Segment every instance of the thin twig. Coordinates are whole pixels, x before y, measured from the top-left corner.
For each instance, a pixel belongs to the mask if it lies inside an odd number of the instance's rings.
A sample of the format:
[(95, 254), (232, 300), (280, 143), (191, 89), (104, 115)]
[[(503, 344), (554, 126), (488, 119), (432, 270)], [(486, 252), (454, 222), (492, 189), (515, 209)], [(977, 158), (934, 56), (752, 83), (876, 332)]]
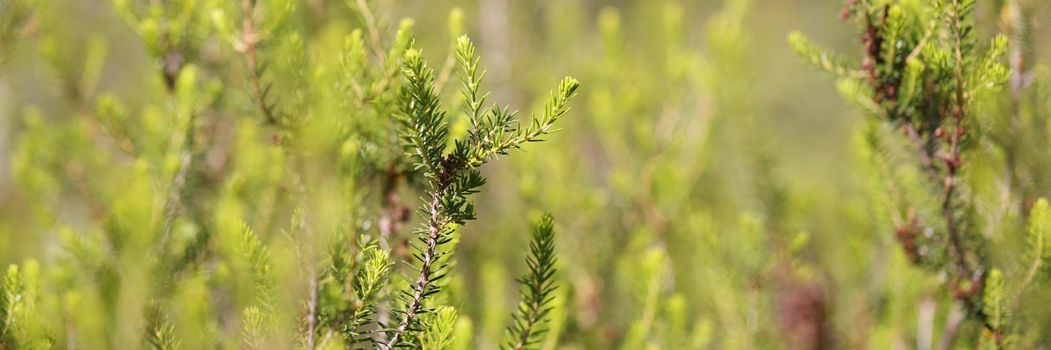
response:
[(397, 327), (384, 346), (385, 349), (392, 349), (397, 346), (423, 307), (422, 303), (431, 282), (432, 266), (438, 259), (438, 246), (441, 234), (449, 220), (441, 215), (442, 208), (441, 199), (444, 195), (448, 182), (448, 172), (439, 172), (439, 177), (435, 190), (431, 195), (432, 199), (428, 207), (429, 220), (428, 225), (428, 234), (426, 242), (426, 247), (422, 253), (420, 271), (419, 276), (415, 282), (413, 295)]
[(906, 58), (905, 62), (917, 58), (922, 51), (922, 50), (926, 45), (934, 33), (937, 26), (937, 21), (932, 20), (929, 26), (928, 30), (926, 30), (924, 35), (915, 47), (909, 54)]
[(370, 47), (372, 49), (382, 65), (386, 58), (382, 48), (382, 40), (375, 17), (369, 8), (365, 0), (357, 0), (356, 3), (363, 18), (364, 18), (366, 27), (372, 40)]
[(957, 186), (957, 171), (962, 162), (961, 157), (960, 142), (964, 132), (963, 127), (963, 112), (965, 107), (964, 92), (964, 79), (963, 66), (964, 62), (962, 49), (963, 41), (959, 4), (956, 0), (953, 4), (954, 37), (955, 43), (954, 48), (956, 61), (955, 70), (956, 89), (955, 94), (955, 105), (952, 110), (953, 124), (953, 130), (949, 136), (950, 152), (946, 161), (946, 173), (944, 183), (945, 188), (942, 203), (942, 209), (953, 254), (956, 258), (958, 267), (964, 276), (971, 275), (971, 269), (967, 263), (954, 210), (953, 203)]
[[(174, 225), (174, 220), (180, 210), (181, 196), (182, 191), (186, 184), (188, 175), (192, 162), (192, 154), (188, 144), (180, 158), (180, 164), (177, 172), (169, 191), (166, 203), (166, 209), (163, 227), (159, 242), (159, 246), (165, 253)], [(192, 134), (188, 131), (187, 134)]]
[(309, 292), (307, 322), (307, 349), (315, 349), (316, 327), (318, 311), (318, 301), (319, 297), (318, 284), (318, 280), (316, 274), (316, 270), (312, 268), (309, 284)]
[(527, 322), (523, 328), (521, 334), (512, 349), (517, 350), (522, 350), (529, 344), (529, 340), (532, 335), (533, 328), (540, 320), (542, 316), (539, 314), (542, 312), (541, 305), (537, 301), (533, 301), (530, 305), (529, 313), (526, 318)]
[(903, 123), (903, 128), (906, 134), (916, 149), (917, 153), (920, 157), (921, 165), (932, 181), (937, 182), (938, 178), (937, 169), (934, 165), (931, 152), (925, 144), (915, 127), (910, 123)]
[(257, 51), (260, 40), (254, 23), (253, 16), (255, 9), (255, 1), (251, 0), (241, 0), (242, 20), (242, 30), (241, 37), (235, 48), (245, 56), (246, 67), (250, 84), (252, 98), (257, 108), (264, 116), (268, 123), (275, 124), (279, 122), (271, 108), (266, 103), (265, 98), (266, 93), (262, 86), (259, 65), (257, 55)]
[(450, 78), (455, 67), (456, 59), (455, 51), (456, 53), (456, 38), (453, 38), (453, 43), (448, 52), (443, 66), (439, 73), (435, 82), (435, 95), (440, 95), (443, 88), (447, 83)]
[(158, 241), (161, 254), (168, 255), (168, 245), (171, 234), (174, 228), (174, 221), (176, 217), (181, 209), (182, 197), (182, 193), (186, 185), (190, 169), (192, 166), (195, 131), (196, 113), (191, 111), (183, 136), (183, 143), (180, 158), (180, 164), (171, 185), (167, 196), (164, 220), (161, 235)]
[(958, 307), (953, 306), (950, 310), (950, 312), (947, 318), (946, 323), (937, 347), (938, 350), (950, 350), (957, 337), (960, 327), (965, 319), (965, 313)]

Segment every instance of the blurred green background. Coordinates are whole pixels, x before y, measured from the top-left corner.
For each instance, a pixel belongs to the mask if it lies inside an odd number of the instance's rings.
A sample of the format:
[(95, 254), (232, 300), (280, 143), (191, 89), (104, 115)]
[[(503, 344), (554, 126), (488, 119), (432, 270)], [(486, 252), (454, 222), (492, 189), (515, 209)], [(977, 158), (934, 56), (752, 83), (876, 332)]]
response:
[[(555, 322), (560, 346), (568, 348), (819, 348), (911, 348), (923, 336), (916, 317), (935, 303), (941, 316), (948, 304), (933, 277), (908, 265), (895, 241), (892, 228), (875, 215), (861, 133), (866, 125), (859, 110), (840, 100), (832, 78), (801, 63), (786, 41), (787, 33), (799, 29), (814, 41), (855, 58), (862, 54), (855, 25), (841, 20), (842, 0), (645, 0), (627, 1), (569, 0), (381, 0), (373, 5), (385, 38), (390, 38), (402, 18), (413, 18), (418, 45), (433, 66), (441, 66), (450, 48), (448, 14), (455, 8), (463, 10), (466, 32), (477, 44), (494, 102), (521, 107), (524, 116), (540, 108), (550, 88), (565, 74), (579, 79), (583, 85), (557, 135), (483, 168), (489, 184), (478, 198), (479, 220), (466, 226), (457, 250), (456, 306), (475, 323), (473, 348), (494, 348), (516, 300), (514, 277), (523, 272), (529, 224), (546, 211), (555, 214), (562, 287)], [(90, 228), (99, 216), (84, 194), (58, 195), (39, 205), (40, 195), (21, 182), (15, 164), (45, 160), (18, 154), (25, 137), (27, 107), (37, 110), (46, 128), (75, 118), (103, 95), (117, 96), (133, 112), (157, 97), (156, 68), (140, 41), (105, 0), (50, 0), (39, 2), (36, 15), (9, 51), (0, 72), (0, 265), (35, 259), (45, 265), (63, 255), (58, 233), (62, 227)], [(362, 26), (353, 0), (305, 0), (297, 2), (294, 31), (311, 40)], [(53, 168), (68, 178), (91, 177), (76, 160), (85, 144), (54, 142), (49, 150)], [(219, 39), (205, 38), (196, 57), (200, 70), (219, 69), (230, 54)], [(983, 39), (1001, 30), (1003, 1), (979, 2), (978, 27)], [(1051, 34), (1051, 6), (1036, 0), (1030, 7), (1035, 39)], [(1037, 64), (1049, 64), (1051, 41), (1036, 39)], [(331, 49), (310, 48), (314, 59), (340, 55), (338, 45)], [(76, 193), (76, 183), (61, 183), (59, 192)], [(413, 208), (416, 196), (406, 188), (404, 199)], [(223, 96), (244, 95), (241, 86)], [(236, 81), (240, 74), (214, 75)], [(374, 210), (379, 201), (369, 198), (367, 207)], [(55, 46), (63, 54), (46, 55)]]

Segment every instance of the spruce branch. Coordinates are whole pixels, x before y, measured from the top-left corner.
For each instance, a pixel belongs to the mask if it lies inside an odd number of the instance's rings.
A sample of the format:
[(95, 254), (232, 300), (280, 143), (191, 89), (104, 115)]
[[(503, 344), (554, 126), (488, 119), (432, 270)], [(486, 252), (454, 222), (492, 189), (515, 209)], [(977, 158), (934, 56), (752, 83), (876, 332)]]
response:
[(444, 148), (449, 131), (445, 118), (445, 113), (439, 107), (439, 99), (434, 90), (434, 73), (423, 60), (420, 52), (415, 49), (411, 49), (405, 53), (403, 73), (407, 82), (402, 93), (405, 99), (402, 110), (405, 115), (403, 121), (404, 127), (410, 131), (403, 136), (405, 144), (409, 145), (409, 153), (418, 158), (417, 169), (424, 169), (433, 182), (439, 174), (446, 176), (452, 175), (444, 173)]
[(175, 337), (175, 330), (174, 326), (170, 321), (168, 315), (161, 310), (160, 306), (155, 304), (148, 307), (146, 312), (147, 330), (145, 338), (149, 349), (156, 350), (173, 350), (179, 348), (179, 342)]
[(266, 317), (259, 307), (255, 306), (249, 306), (242, 312), (242, 318), (243, 328), (241, 333), (243, 348), (251, 350), (258, 350), (265, 349), (265, 338), (269, 331), (265, 324)]
[(272, 283), (270, 256), (267, 248), (247, 224), (242, 222), (241, 227), (240, 253), (247, 263), (252, 275), (254, 284), (254, 294), (259, 305), (268, 311), (272, 304)]
[(7, 270), (1, 285), (0, 294), (0, 348), (17, 348), (19, 340), (16, 333), (20, 332), (19, 326), (21, 314), (20, 309), (24, 300), (24, 284), (21, 274), (17, 265), (11, 265)]
[(457, 312), (455, 308), (447, 306), (437, 307), (434, 312), (428, 315), (427, 323), (429, 326), (419, 343), (422, 350), (445, 350), (449, 349), (454, 339), (454, 334), (457, 317)]
[(242, 222), (240, 226), (241, 236), (239, 249), (240, 257), (246, 265), (244, 267), (252, 274), (254, 302), (242, 311), (242, 321), (243, 325), (242, 340), (244, 347), (248, 349), (264, 349), (267, 342), (268, 336), (272, 332), (271, 321), (274, 305), (272, 269), (268, 249), (247, 224)]
[(530, 245), (530, 254), (526, 261), (530, 271), (522, 278), (518, 280), (523, 286), (521, 292), (521, 301), (516, 312), (512, 317), (512, 323), (508, 330), (510, 338), (503, 348), (518, 350), (530, 348), (540, 340), (540, 336), (546, 331), (547, 315), (551, 309), (550, 303), (554, 297), (553, 293), (557, 288), (554, 277), (556, 260), (554, 242), (555, 235), (552, 215), (546, 214), (534, 228)]
[[(198, 70), (194, 65), (187, 65), (175, 79), (174, 87), (169, 97), (175, 102), (176, 130), (170, 142), (169, 152), (178, 158), (178, 166), (170, 177), (162, 221), (156, 247), (160, 253), (162, 262), (168, 263), (172, 254), (170, 244), (176, 220), (186, 205), (185, 193), (189, 179), (195, 176), (193, 172), (202, 165), (194, 160), (198, 145), (197, 121), (213, 97), (200, 93)], [(185, 265), (191, 262), (200, 252), (195, 249), (200, 247), (191, 245), (185, 248), (185, 255), (168, 267), (173, 276), (172, 282), (177, 280)], [(202, 236), (206, 242), (207, 236)]]
[(377, 299), (388, 279), (393, 263), (388, 252), (373, 245), (365, 249), (365, 262), (358, 270), (353, 282), (353, 289), (355, 300), (352, 306), (353, 310), (342, 326), (342, 331), (351, 343), (365, 341), (368, 333), (360, 330), (369, 320), (372, 315), (376, 313)]
[(967, 101), (965, 100), (964, 51), (971, 29), (964, 19), (969, 16), (973, 9), (973, 0), (953, 0), (947, 17), (954, 41), (953, 50), (955, 56), (954, 75), (955, 85), (952, 115), (953, 129), (947, 140), (950, 153), (944, 158), (946, 173), (944, 183), (944, 195), (942, 201), (942, 209), (950, 242), (951, 253), (957, 260), (957, 264), (963, 276), (973, 275), (972, 269), (967, 262), (962, 242), (960, 229), (957, 223), (954, 202), (957, 186), (957, 172), (962, 164), (960, 143), (964, 134), (963, 121)]
[(1051, 231), (1051, 209), (1046, 199), (1040, 198), (1033, 207), (1030, 213), (1028, 224), (1026, 228), (1026, 259), (1030, 261), (1026, 271), (1025, 276), (1015, 295), (1012, 305), (1012, 309), (1017, 308), (1021, 301), (1023, 294), (1041, 273), (1048, 270), (1048, 263), (1051, 258), (1051, 242), (1048, 242), (1049, 231)]
[(989, 273), (986, 279), (986, 284), (983, 290), (982, 303), (982, 311), (985, 316), (985, 325), (987, 332), (983, 332), (983, 343), (988, 344), (984, 348), (1002, 349), (1004, 345), (1004, 328), (1009, 315), (1004, 304), (1005, 294), (1004, 277), (1000, 270), (993, 268)]
[[(507, 112), (508, 108), (490, 110), (489, 114), (473, 125), (464, 139), (455, 140), (455, 149), (450, 153), (446, 153), (449, 129), (435, 89), (435, 78), (433, 70), (427, 66), (418, 50), (409, 48), (404, 54), (402, 70), (405, 82), (401, 90), (401, 120), (404, 132), (402, 139), (407, 153), (416, 160), (415, 169), (422, 170), (428, 182), (427, 201), (420, 211), (425, 221), (416, 231), (417, 243), (412, 244), (419, 274), (412, 283), (411, 288), (400, 296), (403, 307), (395, 311), (399, 318), (397, 325), (387, 333), (387, 341), (380, 345), (386, 349), (410, 345), (407, 332), (423, 330), (420, 320), (421, 315), (433, 311), (424, 307), (425, 299), (441, 290), (440, 282), (448, 271), (450, 251), (444, 247), (453, 240), (453, 232), (475, 217), (475, 207), (469, 196), (478, 192), (486, 181), (477, 168), (497, 154), (505, 154), (509, 148), (518, 148), (522, 143), (542, 140), (541, 136), (555, 131), (551, 126), (568, 111), (568, 103), (579, 84), (571, 78), (567, 78), (560, 84), (558, 93), (551, 96), (541, 116), (534, 119), (531, 126), (521, 130), (512, 125), (513, 113)], [(467, 111), (471, 116), (483, 95), (478, 92), (480, 77), (472, 45), (465, 39), (458, 42), (458, 57), (464, 70), (461, 80), (465, 83), (463, 94), (469, 99)]]
[(466, 36), (462, 36), (458, 41), (458, 51), (457, 55), (461, 68), (462, 93), (465, 100), (465, 112), (471, 124), (466, 141), (458, 141), (454, 153), (458, 158), (465, 159), (469, 166), (479, 166), (500, 155), (505, 155), (512, 149), (520, 148), (524, 143), (542, 141), (544, 136), (557, 131), (553, 126), (555, 122), (569, 111), (568, 101), (575, 95), (579, 82), (568, 76), (560, 82), (557, 91), (551, 93), (542, 114), (533, 116), (528, 127), (522, 128), (516, 120), (515, 116), (517, 112), (511, 112), (508, 107), (501, 108), (494, 106), (483, 114), (482, 108), (489, 94), (479, 94), (481, 81), (485, 74), (484, 70), (479, 70), (479, 59), (475, 54), (475, 47)]
[(419, 263), (419, 275), (413, 283), (411, 291), (407, 292), (404, 309), (397, 311), (401, 318), (397, 326), (388, 336), (384, 348), (391, 349), (402, 345), (406, 333), (415, 326), (423, 309), (423, 299), (439, 291), (434, 284), (442, 275), (443, 266), (437, 263), (443, 254), (438, 247), (448, 242), (449, 226), (454, 217), (473, 217), (473, 205), (466, 208), (446, 207), (446, 199), (457, 195), (448, 191), (455, 177), (452, 159), (443, 157), (445, 142), (448, 132), (448, 127), (444, 119), (444, 113), (439, 109), (437, 96), (433, 89), (434, 78), (433, 71), (425, 64), (418, 50), (411, 49), (405, 53), (403, 73), (407, 82), (403, 89), (403, 123), (406, 130), (405, 141), (407, 151), (418, 159), (416, 167), (424, 170), (430, 183), (429, 202), (423, 211), (427, 218), (426, 223), (416, 232), (421, 245), (413, 245), (417, 251), (414, 255)]
[(39, 280), (39, 266), (35, 261), (29, 260), (22, 266), (10, 265), (0, 280), (0, 349), (47, 349), (53, 346), (50, 338), (40, 336), (39, 329), (41, 318), (37, 314), (38, 310), (37, 305), (40, 293)]
[(460, 67), (459, 77), (463, 86), (461, 91), (464, 99), (464, 112), (467, 116), (470, 123), (470, 130), (477, 130), (479, 121), (485, 102), (489, 95), (488, 93), (482, 94), (480, 90), (481, 83), (485, 75), (485, 69), (479, 69), (479, 63), (480, 59), (476, 54), (476, 48), (466, 35), (461, 35), (457, 40), (456, 58)]
[(788, 40), (794, 51), (809, 63), (822, 69), (839, 77), (860, 78), (864, 76), (864, 73), (851, 67), (857, 64), (848, 63), (847, 59), (840, 56), (826, 49), (819, 47), (799, 32), (796, 31), (789, 34)]
[[(134, 5), (125, 0), (112, 0), (114, 7), (161, 65), (161, 74), (166, 85), (168, 95), (182, 109), (176, 113), (184, 113), (186, 118), (184, 129), (178, 131), (173, 141), (173, 145), (176, 149), (179, 164), (168, 188), (158, 242), (158, 246), (165, 261), (169, 253), (169, 241), (177, 217), (183, 206), (183, 193), (193, 165), (196, 130), (196, 118), (199, 113), (194, 106), (184, 105), (197, 87), (197, 70), (188, 62), (191, 55), (199, 44), (196, 33), (190, 30), (183, 32), (173, 32), (172, 28), (196, 27), (201, 16), (196, 12), (196, 2), (192, 0), (175, 1), (162, 3), (158, 2), (149, 3), (147, 13), (138, 13)], [(92, 89), (86, 86), (94, 86), (94, 82), (86, 84), (82, 81), (78, 87), (71, 89), (77, 100), (83, 100)], [(131, 147), (132, 143), (125, 136), (122, 146)], [(91, 57), (103, 57), (102, 54), (88, 56), (91, 63)], [(157, 20), (162, 21), (161, 25), (157, 29)], [(88, 81), (98, 81), (96, 76)], [(101, 118), (104, 113), (97, 113)], [(114, 139), (120, 140), (115, 134)]]

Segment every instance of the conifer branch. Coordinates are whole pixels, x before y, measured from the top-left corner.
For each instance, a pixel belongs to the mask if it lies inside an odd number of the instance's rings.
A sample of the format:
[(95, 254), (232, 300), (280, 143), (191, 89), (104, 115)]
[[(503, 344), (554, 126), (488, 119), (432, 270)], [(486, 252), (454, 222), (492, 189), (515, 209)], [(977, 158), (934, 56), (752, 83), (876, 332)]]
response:
[[(196, 87), (188, 86), (196, 83), (196, 71), (184, 75), (184, 72), (191, 70), (186, 53), (192, 50), (186, 42), (191, 33), (172, 33), (170, 28), (174, 27), (195, 25), (198, 16), (192, 12), (187, 12), (186, 3), (152, 3), (147, 14), (137, 14), (132, 5), (126, 1), (114, 0), (114, 6), (117, 11), (132, 28), (154, 56), (161, 64), (161, 75), (164, 80), (168, 95), (174, 100)], [(185, 129), (177, 132), (176, 140), (182, 140), (182, 144), (178, 144), (178, 166), (171, 180), (164, 204), (164, 211), (157, 245), (163, 256), (168, 257), (168, 247), (175, 220), (182, 209), (183, 203), (182, 195), (193, 164), (193, 153), (195, 145), (197, 110), (190, 110), (188, 114)], [(168, 11), (181, 12), (175, 15), (166, 15), (159, 18), (163, 23), (158, 33), (154, 16)], [(84, 100), (89, 89), (75, 88), (71, 90), (78, 100)], [(121, 144), (126, 145), (131, 145), (131, 141), (126, 141)], [(120, 140), (117, 135), (113, 135), (115, 140)], [(122, 135), (124, 140), (128, 140), (127, 135)]]
[(37, 300), (39, 293), (38, 279), (39, 273), (39, 267), (35, 262), (29, 261), (21, 267), (17, 265), (10, 265), (0, 280), (0, 349), (42, 349), (51, 347), (49, 340), (34, 334), (33, 324), (38, 321), (37, 310)]
[(457, 40), (456, 58), (460, 67), (460, 72), (459, 74), (462, 85), (462, 95), (464, 99), (464, 112), (467, 116), (470, 123), (470, 130), (478, 130), (478, 125), (485, 102), (489, 95), (488, 93), (482, 94), (480, 90), (481, 83), (486, 73), (484, 69), (479, 69), (479, 63), (480, 59), (476, 55), (476, 48), (466, 35), (461, 35)]
[(461, 79), (465, 101), (465, 112), (471, 124), (466, 141), (457, 142), (454, 152), (458, 157), (466, 160), (469, 166), (479, 166), (500, 155), (505, 155), (512, 149), (520, 148), (524, 143), (542, 141), (544, 136), (557, 131), (553, 126), (555, 122), (569, 111), (568, 102), (575, 94), (579, 84), (574, 78), (566, 77), (561, 81), (556, 92), (551, 93), (542, 114), (538, 116), (534, 115), (529, 126), (523, 129), (515, 119), (516, 112), (510, 112), (507, 107), (499, 108), (494, 106), (485, 113), (481, 111), (489, 94), (479, 94), (481, 81), (485, 74), (484, 70), (478, 70), (479, 60), (475, 54), (475, 47), (466, 36), (462, 36), (458, 41), (457, 57), (461, 67)]
[(449, 349), (454, 339), (454, 333), (457, 317), (457, 313), (455, 308), (448, 306), (437, 307), (434, 312), (429, 315), (427, 323), (430, 326), (422, 337), (420, 346), (421, 350), (445, 350)]
[(1029, 287), (1037, 278), (1040, 274), (1048, 269), (1047, 264), (1051, 256), (1051, 243), (1048, 242), (1048, 235), (1051, 230), (1051, 207), (1046, 199), (1040, 198), (1033, 207), (1030, 213), (1029, 220), (1026, 230), (1026, 244), (1027, 246), (1026, 257), (1030, 262), (1026, 270), (1023, 280), (1018, 289), (1012, 302), (1012, 309), (1015, 309), (1020, 303), (1023, 295)]
[[(168, 192), (165, 208), (164, 220), (158, 246), (164, 254), (167, 254), (168, 245), (174, 225), (175, 218), (178, 216), (182, 200), (182, 193), (187, 181), (189, 170), (192, 164), (192, 142), (189, 142), (180, 155), (179, 166)], [(192, 120), (191, 124), (187, 131), (188, 141), (193, 138), (192, 125)]]
[(272, 275), (272, 268), (270, 260), (270, 255), (267, 248), (246, 223), (241, 222), (240, 227), (241, 237), (238, 249), (241, 257), (252, 277), (253, 304), (242, 311), (242, 320), (243, 324), (242, 337), (243, 345), (249, 349), (263, 349), (270, 333), (274, 330), (270, 326), (270, 318), (273, 312), (274, 304), (272, 287), (274, 283)]
[(455, 174), (451, 158), (442, 157), (445, 141), (448, 131), (443, 112), (439, 110), (438, 99), (433, 90), (433, 72), (423, 61), (419, 51), (409, 50), (405, 55), (403, 71), (407, 82), (402, 94), (408, 101), (403, 102), (404, 123), (408, 133), (406, 140), (409, 152), (419, 159), (416, 167), (424, 169), (431, 184), (430, 201), (423, 211), (427, 218), (425, 225), (418, 232), (422, 247), (414, 245), (419, 252), (415, 255), (420, 264), (419, 275), (414, 282), (404, 309), (399, 311), (401, 319), (383, 347), (390, 350), (403, 344), (403, 338), (417, 320), (422, 310), (424, 298), (437, 292), (437, 288), (432, 284), (442, 275), (434, 273), (441, 271), (442, 266), (434, 266), (442, 254), (438, 247), (446, 241), (444, 235), (449, 233), (448, 225), (451, 221), (450, 215), (469, 215), (473, 218), (473, 206), (468, 206), (470, 212), (454, 212), (445, 206), (443, 199), (455, 195), (447, 192)]
[[(435, 274), (444, 267), (435, 265), (443, 254), (438, 250), (443, 240), (443, 235), (448, 234), (447, 229), (448, 221), (440, 215), (442, 209), (439, 194), (434, 193), (428, 209), (430, 215), (427, 225), (426, 236), (422, 239), (425, 245), (422, 249), (422, 254), (417, 256), (421, 263), (419, 276), (414, 283), (411, 296), (405, 309), (401, 311), (402, 318), (394, 332), (389, 337), (388, 341), (384, 347), (388, 350), (400, 345), (406, 332), (410, 330), (423, 308), (423, 302), (425, 298), (437, 292), (437, 288), (433, 285), (436, 280), (443, 276)], [(438, 193), (444, 190), (445, 186), (441, 186)]]
[(16, 348), (18, 339), (14, 336), (18, 326), (19, 308), (22, 302), (24, 286), (22, 278), (17, 265), (11, 265), (7, 270), (1, 285), (0, 286), (0, 348)]
[[(177, 116), (176, 131), (169, 147), (178, 157), (178, 166), (171, 178), (165, 200), (165, 204), (160, 235), (156, 243), (162, 257), (161, 261), (167, 263), (172, 253), (170, 245), (172, 233), (175, 227), (175, 221), (183, 209), (184, 205), (184, 195), (193, 167), (199, 165), (194, 163), (194, 152), (197, 145), (197, 120), (202, 111), (206, 101), (197, 101), (198, 78), (197, 71), (193, 66), (188, 66), (175, 77), (174, 89), (170, 91), (170, 99), (177, 102), (175, 112)], [(184, 261), (178, 261), (171, 266), (169, 271), (176, 276), (183, 266)], [(186, 248), (188, 255), (196, 254), (191, 246)]]
[(240, 6), (242, 15), (241, 25), (242, 29), (240, 37), (235, 44), (235, 49), (244, 56), (247, 73), (247, 77), (249, 81), (251, 98), (256, 108), (264, 117), (266, 122), (272, 125), (280, 125), (280, 121), (273, 106), (267, 102), (271, 85), (262, 83), (263, 66), (258, 59), (258, 50), (262, 41), (254, 17), (257, 11), (258, 0), (241, 0)]
[(984, 316), (984, 326), (988, 332), (983, 332), (983, 342), (987, 344), (992, 343), (987, 348), (1002, 349), (1004, 344), (1004, 327), (1009, 316), (1004, 304), (1004, 278), (1000, 269), (992, 268), (986, 277), (982, 295), (982, 312)]
[[(422, 170), (429, 184), (427, 204), (420, 210), (426, 221), (416, 231), (418, 243), (413, 245), (419, 274), (402, 298), (404, 306), (395, 312), (401, 316), (398, 324), (389, 332), (387, 342), (381, 345), (386, 350), (405, 345), (407, 332), (419, 329), (419, 316), (430, 311), (424, 308), (424, 300), (440, 291), (439, 282), (447, 272), (449, 252), (442, 248), (452, 240), (450, 236), (456, 228), (475, 218), (475, 207), (469, 196), (478, 192), (485, 181), (477, 168), (497, 154), (504, 154), (508, 148), (518, 148), (521, 143), (541, 140), (540, 136), (553, 132), (552, 124), (568, 111), (567, 102), (573, 95), (578, 85), (572, 78), (567, 78), (559, 85), (559, 93), (551, 97), (541, 117), (534, 119), (530, 127), (521, 131), (511, 127), (513, 113), (501, 112), (493, 112), (484, 120), (474, 124), (464, 140), (456, 140), (454, 149), (449, 155), (445, 152), (449, 131), (444, 112), (440, 108), (434, 85), (434, 71), (425, 64), (419, 51), (411, 49), (404, 54), (403, 69), (406, 84), (402, 87), (401, 120), (406, 134), (403, 138), (407, 153), (416, 159), (416, 168)], [(478, 73), (472, 45), (465, 39), (461, 39), (458, 56), (465, 72), (461, 78), (466, 84), (463, 93), (467, 99), (469, 118), (475, 112), (481, 98), (478, 92)]]
[(351, 343), (359, 342), (364, 340), (365, 332), (360, 331), (360, 327), (366, 324), (371, 315), (377, 312), (378, 296), (386, 282), (393, 264), (387, 251), (373, 246), (367, 246), (363, 254), (366, 259), (355, 275), (352, 288), (356, 299), (352, 305), (353, 309), (347, 319), (343, 324), (343, 332)]
[[(972, 36), (974, 0), (938, 0), (918, 7), (895, 2), (877, 5), (869, 1), (850, 2), (845, 16), (855, 15), (859, 17), (865, 54), (861, 67), (867, 74), (864, 81), (871, 90), (859, 93), (872, 95), (870, 109), (874, 117), (901, 127), (918, 155), (920, 168), (930, 179), (934, 194), (938, 199), (938, 212), (945, 232), (937, 241), (938, 256), (947, 256), (946, 262), (935, 259), (914, 262), (945, 270), (950, 281), (948, 286), (956, 299), (961, 301), (969, 316), (979, 321), (989, 330), (993, 330), (981, 299), (988, 268), (981, 246), (971, 249), (965, 241), (982, 238), (970, 229), (966, 201), (959, 195), (963, 190), (960, 176), (965, 138), (971, 136), (967, 131), (969, 101), (978, 89), (997, 87), (1005, 71), (998, 61), (1004, 49), (1003, 39), (994, 40), (993, 46), (984, 54), (976, 50)], [(916, 248), (914, 240), (910, 239), (906, 248), (910, 253)], [(898, 226), (898, 232), (910, 231), (910, 227)], [(798, 50), (806, 57), (809, 50)], [(936, 35), (943, 27), (945, 35)], [(986, 56), (995, 58), (974, 59)]]
[(959, 229), (956, 219), (956, 212), (953, 203), (957, 185), (957, 172), (962, 163), (960, 148), (961, 140), (964, 134), (963, 121), (966, 104), (965, 98), (964, 65), (964, 42), (970, 28), (963, 25), (963, 17), (970, 12), (969, 7), (965, 4), (961, 4), (961, 0), (953, 0), (951, 13), (949, 17), (954, 43), (953, 49), (955, 57), (955, 96), (952, 116), (953, 130), (948, 138), (949, 148), (949, 154), (945, 159), (946, 171), (942, 207), (953, 254), (957, 260), (958, 267), (961, 271), (963, 276), (969, 276), (973, 274), (972, 270), (966, 261), (965, 252), (962, 245)]
[(149, 349), (156, 350), (174, 350), (179, 347), (179, 343), (175, 336), (175, 330), (174, 326), (169, 320), (167, 315), (163, 313), (159, 305), (152, 305), (148, 307), (146, 317), (147, 323), (146, 330), (147, 328), (146, 341)]
[(788, 40), (794, 51), (810, 63), (828, 72), (840, 77), (859, 78), (864, 77), (864, 72), (849, 67), (857, 64), (848, 64), (846, 59), (825, 49), (819, 47), (804, 36), (799, 32), (793, 32), (789, 34)]
[(509, 339), (503, 348), (518, 350), (530, 348), (539, 341), (540, 335), (547, 331), (545, 325), (547, 321), (546, 316), (551, 311), (550, 302), (554, 298), (553, 293), (557, 288), (554, 277), (556, 260), (555, 256), (553, 218), (549, 214), (544, 216), (534, 228), (530, 247), (530, 255), (526, 260), (529, 270), (526, 276), (518, 280), (523, 286), (521, 292), (521, 301), (515, 314), (511, 325), (508, 329)]

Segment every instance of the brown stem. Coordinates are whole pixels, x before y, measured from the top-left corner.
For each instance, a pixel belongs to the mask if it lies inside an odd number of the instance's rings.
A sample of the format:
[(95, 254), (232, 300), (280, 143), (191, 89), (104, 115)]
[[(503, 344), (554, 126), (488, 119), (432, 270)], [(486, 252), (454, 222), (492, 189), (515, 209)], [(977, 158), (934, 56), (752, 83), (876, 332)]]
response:
[(938, 178), (937, 170), (934, 164), (932, 154), (929, 148), (925, 144), (922, 138), (919, 134), (914, 125), (910, 123), (904, 123), (903, 128), (906, 134), (915, 147), (920, 158), (921, 164), (925, 172), (930, 177), (932, 181), (937, 182)]
[(438, 177), (434, 191), (431, 195), (432, 198), (427, 210), (429, 217), (427, 226), (428, 234), (426, 241), (426, 247), (422, 253), (420, 273), (413, 287), (414, 292), (399, 324), (383, 347), (388, 350), (398, 346), (402, 338), (418, 315), (423, 306), (423, 300), (432, 281), (432, 266), (439, 258), (438, 246), (442, 233), (448, 222), (447, 218), (442, 217), (441, 212), (443, 208), (440, 200), (444, 195), (449, 183), (451, 172), (448, 168), (448, 162), (443, 162), (443, 167), (439, 170)]
[(947, 232), (950, 243), (950, 251), (955, 258), (956, 267), (958, 274), (953, 283), (966, 277), (971, 281), (967, 290), (959, 290), (959, 285), (953, 286), (957, 299), (962, 300), (966, 309), (970, 314), (974, 314), (986, 329), (998, 334), (999, 330), (992, 326), (981, 309), (980, 299), (984, 285), (983, 280), (985, 268), (980, 261), (973, 262), (977, 266), (971, 266), (968, 262), (961, 238), (961, 230), (957, 222), (953, 202), (956, 192), (958, 171), (962, 164), (961, 151), (961, 141), (964, 134), (963, 121), (966, 104), (964, 65), (962, 22), (960, 4), (959, 0), (953, 2), (951, 23), (953, 30), (955, 65), (954, 77), (955, 81), (955, 94), (951, 114), (953, 126), (953, 130), (947, 137), (949, 145), (949, 154), (945, 157), (946, 168), (944, 196), (942, 200), (942, 210), (945, 218)]
[(956, 61), (955, 72), (956, 91), (954, 105), (952, 111), (953, 131), (948, 135), (950, 152), (945, 161), (946, 165), (946, 173), (944, 183), (944, 195), (942, 201), (942, 209), (947, 231), (950, 241), (952, 254), (956, 256), (957, 266), (963, 276), (972, 275), (972, 269), (968, 266), (963, 248), (958, 225), (954, 211), (953, 204), (957, 186), (957, 173), (962, 162), (961, 159), (960, 142), (964, 132), (962, 123), (964, 115), (965, 102), (964, 98), (965, 91), (963, 67), (964, 62), (962, 49), (963, 41), (959, 4), (957, 0), (953, 4), (954, 39), (955, 43), (954, 48)]
[(256, 107), (264, 116), (267, 122), (275, 125), (279, 122), (271, 108), (266, 103), (265, 98), (266, 93), (262, 87), (259, 65), (257, 57), (257, 50), (260, 40), (253, 19), (253, 15), (255, 11), (255, 0), (241, 0), (242, 20), (242, 34), (240, 39), (235, 48), (245, 56), (246, 66), (252, 97)]
[(307, 339), (306, 348), (311, 350), (315, 348), (316, 328), (317, 328), (318, 302), (319, 297), (317, 276), (316, 275), (316, 270), (312, 269), (309, 284), (309, 292), (307, 322)]

